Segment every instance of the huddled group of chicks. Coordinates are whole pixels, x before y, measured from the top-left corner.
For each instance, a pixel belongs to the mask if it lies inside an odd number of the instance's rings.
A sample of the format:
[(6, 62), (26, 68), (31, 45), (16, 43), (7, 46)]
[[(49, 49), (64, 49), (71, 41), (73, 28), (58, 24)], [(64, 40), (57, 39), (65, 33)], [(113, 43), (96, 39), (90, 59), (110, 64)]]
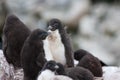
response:
[[(5, 22), (3, 30), (3, 34), (2, 38), (3, 42), (3, 50), (4, 56), (5, 56), (8, 63), (13, 65), (15, 68), (16, 69), (23, 68), (24, 76), (24, 80), (95, 80), (95, 77), (102, 77), (103, 71), (102, 72), (102, 67), (103, 63), (97, 58), (95, 57), (90, 53), (82, 49), (76, 50), (78, 51), (73, 51), (69, 36), (65, 28), (65, 25), (58, 19), (52, 19), (49, 21), (47, 26), (48, 30), (49, 31), (45, 31), (40, 29), (36, 29), (32, 31), (19, 19), (14, 15), (8, 15)], [(78, 65), (74, 65), (74, 59), (78, 61)]]

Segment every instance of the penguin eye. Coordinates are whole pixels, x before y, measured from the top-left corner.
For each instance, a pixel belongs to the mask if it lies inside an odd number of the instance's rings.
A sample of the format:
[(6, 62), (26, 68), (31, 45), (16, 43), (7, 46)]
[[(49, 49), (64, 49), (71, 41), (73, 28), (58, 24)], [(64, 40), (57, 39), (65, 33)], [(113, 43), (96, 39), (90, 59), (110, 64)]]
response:
[(57, 24), (59, 23), (56, 23), (53, 25), (55, 29), (57, 29), (59, 25)]
[(52, 68), (53, 66), (54, 65), (50, 64), (46, 66), (49, 68)]
[(55, 23), (54, 26), (57, 27), (58, 25), (58, 23)]

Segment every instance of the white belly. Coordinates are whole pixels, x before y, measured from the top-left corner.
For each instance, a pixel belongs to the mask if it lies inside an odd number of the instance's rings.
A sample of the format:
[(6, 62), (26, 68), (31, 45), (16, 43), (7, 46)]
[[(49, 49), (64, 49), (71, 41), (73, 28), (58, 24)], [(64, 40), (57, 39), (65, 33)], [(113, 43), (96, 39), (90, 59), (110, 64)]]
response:
[(51, 51), (52, 54), (55, 61), (58, 62), (62, 63), (64, 66), (66, 63), (65, 54), (64, 45), (61, 43), (56, 43), (58, 42), (51, 44), (53, 46), (50, 47)]
[(38, 74), (37, 80), (53, 80), (51, 79), (55, 76), (54, 72), (51, 72), (50, 70), (47, 70), (43, 71), (39, 76)]
[(53, 32), (52, 32), (51, 36), (48, 37), (49, 41), (49, 42), (51, 53), (53, 57), (56, 62), (60, 62), (61, 64), (66, 65), (65, 51), (65, 49), (63, 43), (61, 42), (61, 38), (58, 32), (58, 30), (57, 30)]

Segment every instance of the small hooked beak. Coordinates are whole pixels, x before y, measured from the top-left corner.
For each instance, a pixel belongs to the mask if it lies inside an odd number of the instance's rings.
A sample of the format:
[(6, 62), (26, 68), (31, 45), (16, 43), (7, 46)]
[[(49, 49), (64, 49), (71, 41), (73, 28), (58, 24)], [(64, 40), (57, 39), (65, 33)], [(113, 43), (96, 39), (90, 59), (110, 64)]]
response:
[(52, 28), (52, 26), (48, 26), (48, 30), (51, 30)]

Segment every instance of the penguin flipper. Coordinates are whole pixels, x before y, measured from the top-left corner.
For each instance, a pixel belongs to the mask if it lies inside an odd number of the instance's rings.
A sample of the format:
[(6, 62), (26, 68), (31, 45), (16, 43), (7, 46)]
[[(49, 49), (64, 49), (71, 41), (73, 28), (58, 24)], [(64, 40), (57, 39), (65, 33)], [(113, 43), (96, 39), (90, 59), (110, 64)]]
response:
[[(47, 61), (44, 57), (43, 54), (45, 53), (40, 53), (37, 58), (36, 60), (36, 64), (40, 67), (42, 68)], [(41, 59), (41, 57), (42, 57), (42, 58)]]

